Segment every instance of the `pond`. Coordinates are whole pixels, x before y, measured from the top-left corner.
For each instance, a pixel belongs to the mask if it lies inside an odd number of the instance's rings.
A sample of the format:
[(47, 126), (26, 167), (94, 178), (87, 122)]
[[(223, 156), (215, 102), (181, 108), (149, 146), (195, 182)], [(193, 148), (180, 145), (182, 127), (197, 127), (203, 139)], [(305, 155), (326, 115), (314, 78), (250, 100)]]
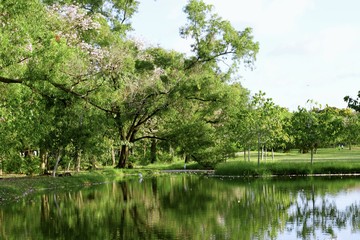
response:
[(250, 239), (360, 239), (360, 178), (287, 178), (265, 179), (219, 178), (206, 176), (180, 174), (152, 178), (136, 179), (99, 185), (76, 190), (72, 190), (36, 195), (0, 207), (0, 239), (113, 239)]

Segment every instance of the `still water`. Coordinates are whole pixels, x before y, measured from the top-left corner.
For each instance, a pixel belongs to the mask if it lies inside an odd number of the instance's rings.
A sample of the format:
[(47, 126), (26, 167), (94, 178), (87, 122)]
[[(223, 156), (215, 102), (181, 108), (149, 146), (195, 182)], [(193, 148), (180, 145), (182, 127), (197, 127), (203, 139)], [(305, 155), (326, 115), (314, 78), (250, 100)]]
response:
[(245, 240), (276, 239), (325, 239), (360, 239), (360, 178), (337, 178), (257, 179), (226, 179), (193, 175), (173, 175), (153, 178), (136, 179), (99, 185), (81, 189), (35, 195), (15, 203), (0, 207), (0, 239), (27, 239), (31, 240), (54, 239), (173, 239), (241, 239)]

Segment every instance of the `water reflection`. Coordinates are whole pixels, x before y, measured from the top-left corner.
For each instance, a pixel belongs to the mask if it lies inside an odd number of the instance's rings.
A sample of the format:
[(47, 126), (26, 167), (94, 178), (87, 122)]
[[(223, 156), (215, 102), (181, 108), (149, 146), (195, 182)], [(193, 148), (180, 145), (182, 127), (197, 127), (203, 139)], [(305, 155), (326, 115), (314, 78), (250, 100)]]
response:
[(0, 208), (0, 239), (198, 239), (347, 239), (360, 238), (360, 181), (356, 178), (339, 179), (310, 178), (263, 180), (223, 179), (202, 177), (191, 175), (180, 175), (119, 182), (66, 192), (55, 192), (32, 197)]

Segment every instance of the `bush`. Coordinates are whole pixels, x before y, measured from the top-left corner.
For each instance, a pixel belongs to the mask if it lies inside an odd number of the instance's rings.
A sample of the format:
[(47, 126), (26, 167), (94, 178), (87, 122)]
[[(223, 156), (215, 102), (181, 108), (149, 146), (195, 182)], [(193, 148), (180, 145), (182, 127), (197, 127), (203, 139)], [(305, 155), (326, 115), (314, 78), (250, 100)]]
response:
[(23, 174), (24, 172), (27, 175), (39, 174), (41, 171), (40, 167), (41, 161), (42, 160), (38, 157), (34, 156), (35, 157), (30, 157), (24, 158)]
[(23, 170), (24, 160), (21, 156), (17, 155), (13, 155), (8, 159), (4, 161), (3, 162), (3, 169), (4, 169), (6, 173), (13, 173), (17, 174), (24, 173), (22, 172)]
[(39, 157), (34, 156), (25, 158), (18, 155), (14, 155), (16, 156), (13, 156), (9, 159), (3, 162), (3, 166), (6, 173), (10, 173), (21, 174), (31, 175), (40, 173), (40, 167), (41, 161)]

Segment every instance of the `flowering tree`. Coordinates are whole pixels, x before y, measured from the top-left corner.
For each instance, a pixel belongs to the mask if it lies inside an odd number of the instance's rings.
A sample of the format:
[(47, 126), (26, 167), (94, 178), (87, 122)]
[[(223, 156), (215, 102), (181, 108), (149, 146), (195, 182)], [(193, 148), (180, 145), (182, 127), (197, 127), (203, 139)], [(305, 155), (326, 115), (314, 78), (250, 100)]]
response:
[[(193, 56), (187, 57), (183, 54), (156, 47), (144, 47), (136, 41), (126, 37), (127, 30), (131, 29), (130, 20), (137, 8), (139, 1), (123, 0), (97, 1), (93, 0), (63, 1), (61, 5), (57, 1), (47, 0), (43, 1), (35, 0), (21, 1), (9, 0), (0, 3), (1, 46), (0, 53), (0, 82), (7, 84), (16, 84), (29, 90), (47, 103), (51, 110), (46, 114), (54, 113), (54, 118), (60, 123), (72, 123), (76, 114), (72, 114), (71, 108), (77, 109), (80, 100), (84, 107), (90, 106), (106, 119), (103, 124), (107, 126), (105, 134), (117, 145), (119, 150), (117, 167), (126, 167), (130, 148), (141, 139), (157, 137), (148, 129), (156, 122), (160, 122), (163, 114), (170, 110), (174, 110), (178, 101), (219, 101), (213, 96), (221, 96), (216, 88), (221, 89), (241, 61), (248, 63), (253, 61), (258, 50), (258, 43), (253, 42), (250, 28), (240, 32), (234, 29), (229, 22), (212, 13), (212, 7), (199, 0), (191, 0), (185, 8), (189, 22), (181, 31), (181, 36), (193, 39)], [(75, 134), (67, 129), (77, 129), (53, 124), (58, 131), (53, 135), (59, 162), (69, 142), (65, 139), (72, 139)], [(231, 67), (224, 71), (220, 66), (220, 58), (225, 58)], [(208, 105), (198, 104), (203, 109)]]

